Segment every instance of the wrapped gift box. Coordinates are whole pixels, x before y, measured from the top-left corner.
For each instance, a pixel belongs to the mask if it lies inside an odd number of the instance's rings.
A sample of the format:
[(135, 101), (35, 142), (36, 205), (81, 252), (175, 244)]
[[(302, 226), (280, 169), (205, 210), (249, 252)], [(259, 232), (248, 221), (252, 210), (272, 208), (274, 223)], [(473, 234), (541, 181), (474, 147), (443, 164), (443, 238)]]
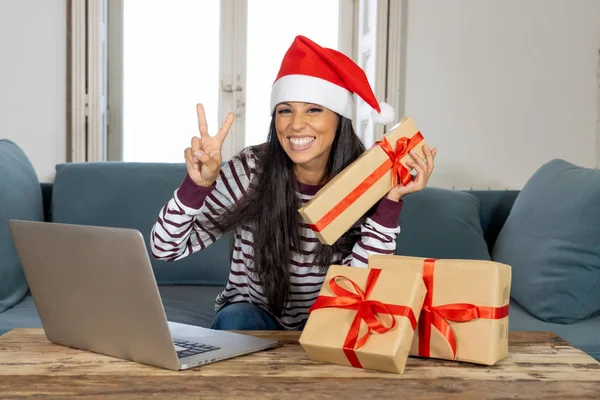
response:
[(508, 355), (508, 313), (511, 283), (511, 266), (493, 261), (442, 259), (437, 260), (416, 257), (376, 255), (369, 257), (369, 268), (409, 272), (422, 274), (427, 292), (410, 352), (410, 356), (417, 356), (462, 361), (488, 365), (494, 364)]
[(318, 298), (310, 309), (310, 315), (300, 338), (300, 344), (312, 360), (326, 362), (354, 367), (399, 373), (403, 373), (426, 292), (420, 272), (411, 272), (399, 269), (382, 270), (332, 265), (329, 269)]
[[(383, 139), (367, 150), (356, 160), (335, 177), (320, 190), (316, 194), (306, 205), (299, 209), (300, 214), (323, 244), (332, 245), (361, 217), (378, 201), (388, 193), (395, 183), (403, 181), (405, 185), (412, 180), (410, 169), (406, 165), (406, 161), (413, 160), (408, 151), (412, 149), (425, 161), (426, 158), (422, 147), (427, 143), (410, 118), (406, 117), (385, 135)], [(398, 178), (399, 173), (402, 178)]]

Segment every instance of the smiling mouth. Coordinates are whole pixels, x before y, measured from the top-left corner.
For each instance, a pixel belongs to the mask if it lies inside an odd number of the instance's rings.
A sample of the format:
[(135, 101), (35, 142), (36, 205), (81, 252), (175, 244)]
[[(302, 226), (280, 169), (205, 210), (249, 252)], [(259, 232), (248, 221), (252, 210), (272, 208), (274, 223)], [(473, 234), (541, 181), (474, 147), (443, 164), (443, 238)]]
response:
[(287, 137), (290, 142), (292, 150), (304, 150), (310, 147), (314, 142), (316, 138), (307, 136), (308, 137)]

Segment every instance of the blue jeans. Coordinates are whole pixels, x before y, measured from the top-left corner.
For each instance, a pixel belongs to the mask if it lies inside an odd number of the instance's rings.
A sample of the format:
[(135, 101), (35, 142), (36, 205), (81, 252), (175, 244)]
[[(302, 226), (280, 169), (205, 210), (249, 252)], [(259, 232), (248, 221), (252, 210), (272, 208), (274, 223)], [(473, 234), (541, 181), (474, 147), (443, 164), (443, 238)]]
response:
[(212, 329), (221, 330), (282, 330), (282, 328), (270, 314), (256, 305), (244, 302), (239, 302), (228, 305), (218, 311), (213, 321)]

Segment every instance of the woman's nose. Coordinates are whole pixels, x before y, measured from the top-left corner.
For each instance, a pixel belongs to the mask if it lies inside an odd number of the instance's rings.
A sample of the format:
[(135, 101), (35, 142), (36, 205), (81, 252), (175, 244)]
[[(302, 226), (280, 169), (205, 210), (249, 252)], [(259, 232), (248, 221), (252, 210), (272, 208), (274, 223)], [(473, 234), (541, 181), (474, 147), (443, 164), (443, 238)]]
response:
[(292, 129), (296, 131), (301, 131), (305, 126), (305, 121), (304, 116), (300, 113), (295, 113), (293, 117), (292, 125)]

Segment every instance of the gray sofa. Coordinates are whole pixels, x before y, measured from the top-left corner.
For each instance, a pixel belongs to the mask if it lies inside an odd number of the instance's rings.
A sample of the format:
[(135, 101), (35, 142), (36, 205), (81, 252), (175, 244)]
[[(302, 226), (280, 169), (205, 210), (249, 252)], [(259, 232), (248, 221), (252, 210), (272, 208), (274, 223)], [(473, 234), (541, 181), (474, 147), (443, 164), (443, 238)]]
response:
[[(172, 195), (185, 176), (184, 164), (102, 162), (94, 163), (57, 165), (55, 182), (38, 184), (40, 188), (44, 221), (122, 227), (139, 229), (147, 240), (160, 208)], [(441, 258), (490, 259), (498, 236), (518, 195), (519, 191), (456, 191), (434, 188), (428, 188), (422, 192), (406, 197), (400, 220), (402, 231), (397, 241), (397, 254)], [(230, 236), (226, 235), (204, 250), (182, 260), (170, 263), (151, 259), (168, 318), (174, 321), (209, 327), (214, 314), (214, 300), (226, 282), (229, 269)], [(513, 299), (510, 306), (509, 329), (515, 331), (552, 331), (600, 361), (600, 315), (565, 324), (545, 322), (533, 316)], [(31, 295), (27, 292), (19, 302), (0, 314), (0, 334), (15, 328), (41, 326)], [(5, 151), (16, 152), (9, 141), (0, 141), (0, 148), (5, 145)], [(0, 169), (0, 191), (16, 183), (3, 181)], [(0, 228), (4, 230), (6, 222), (0, 219)], [(11, 217), (5, 213), (0, 218)]]

